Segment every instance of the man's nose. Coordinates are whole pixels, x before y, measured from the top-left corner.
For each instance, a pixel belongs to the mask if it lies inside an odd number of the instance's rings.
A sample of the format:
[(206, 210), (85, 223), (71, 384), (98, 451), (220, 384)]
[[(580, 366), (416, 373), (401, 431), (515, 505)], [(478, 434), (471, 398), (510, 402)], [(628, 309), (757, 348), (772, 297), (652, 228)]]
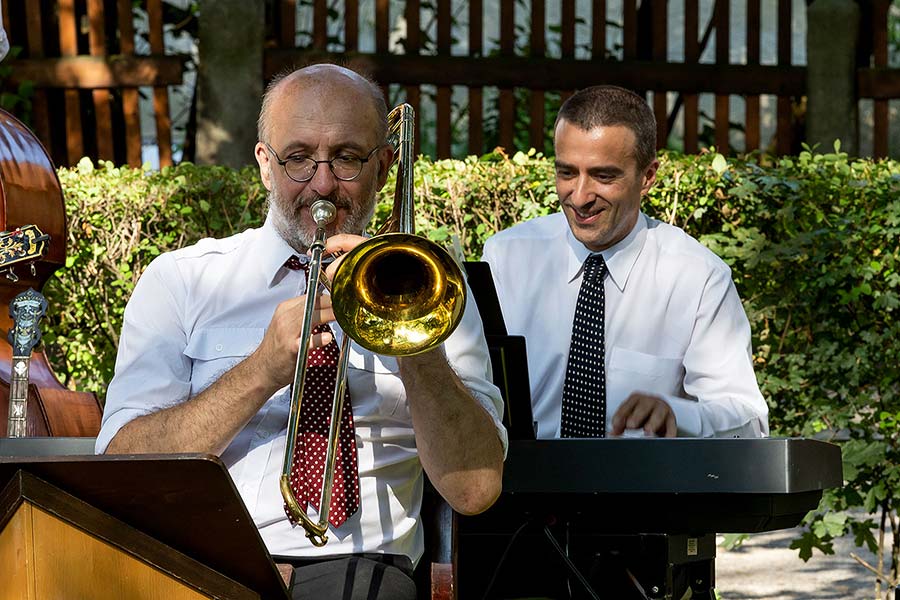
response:
[(573, 187), (571, 197), (571, 201), (578, 206), (582, 206), (590, 202), (595, 198), (595, 194), (592, 188), (591, 182), (591, 178), (586, 176), (578, 176), (573, 182)]
[(336, 189), (339, 181), (334, 175), (330, 168), (330, 164), (326, 162), (322, 162), (317, 165), (317, 169), (308, 184), (311, 189), (321, 197), (329, 197)]

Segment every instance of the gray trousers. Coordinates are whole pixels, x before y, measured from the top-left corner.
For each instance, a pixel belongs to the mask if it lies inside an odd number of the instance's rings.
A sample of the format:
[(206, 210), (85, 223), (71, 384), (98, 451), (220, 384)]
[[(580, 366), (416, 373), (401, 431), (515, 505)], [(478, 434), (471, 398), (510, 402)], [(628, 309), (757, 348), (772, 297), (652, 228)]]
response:
[[(412, 576), (412, 564), (406, 556), (366, 554), (323, 560), (308, 561), (295, 559), (287, 561), (294, 565), (294, 580), (291, 592), (293, 600), (416, 600), (416, 588)], [(276, 562), (283, 562), (284, 559), (276, 558)]]

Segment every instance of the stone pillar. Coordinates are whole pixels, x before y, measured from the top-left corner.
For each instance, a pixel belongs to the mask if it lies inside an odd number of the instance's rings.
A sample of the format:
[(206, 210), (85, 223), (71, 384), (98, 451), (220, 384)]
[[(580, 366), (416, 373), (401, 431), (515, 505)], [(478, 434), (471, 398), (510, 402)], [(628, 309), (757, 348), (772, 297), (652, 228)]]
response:
[(855, 62), (860, 12), (855, 0), (816, 0), (807, 7), (807, 104), (806, 127), (807, 143), (811, 146), (819, 143), (819, 152), (831, 152), (836, 138), (841, 141), (841, 150), (853, 156), (858, 154), (859, 147), (858, 124), (858, 105)]
[(257, 139), (256, 124), (263, 87), (264, 7), (264, 0), (200, 0), (199, 55), (197, 90), (197, 112), (196, 161), (201, 164), (216, 164), (234, 167), (255, 164), (253, 149)]

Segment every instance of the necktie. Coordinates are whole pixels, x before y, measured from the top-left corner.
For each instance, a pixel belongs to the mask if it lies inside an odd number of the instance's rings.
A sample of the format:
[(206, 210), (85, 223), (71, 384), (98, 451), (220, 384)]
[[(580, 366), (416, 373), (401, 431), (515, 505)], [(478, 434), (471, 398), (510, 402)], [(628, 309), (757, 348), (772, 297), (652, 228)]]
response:
[(606, 266), (601, 255), (591, 255), (585, 260), (582, 283), (577, 300), (563, 392), (561, 419), (561, 437), (605, 437), (606, 427), (606, 399), (604, 353), (604, 312), (605, 302), (603, 282)]
[[(298, 432), (290, 476), (291, 488), (300, 506), (310, 505), (317, 510), (322, 488), (329, 427), (340, 352), (336, 342), (333, 338), (330, 343), (323, 347), (311, 349), (308, 356), (306, 375), (298, 420)], [(339, 433), (338, 453), (335, 461), (334, 480), (329, 516), (329, 523), (336, 528), (357, 511), (359, 504), (358, 460), (350, 394), (346, 389)], [(308, 263), (302, 265), (295, 255), (285, 263), (285, 267), (296, 270), (303, 269), (308, 274)], [(328, 324), (321, 324), (312, 329), (314, 333), (332, 333)]]

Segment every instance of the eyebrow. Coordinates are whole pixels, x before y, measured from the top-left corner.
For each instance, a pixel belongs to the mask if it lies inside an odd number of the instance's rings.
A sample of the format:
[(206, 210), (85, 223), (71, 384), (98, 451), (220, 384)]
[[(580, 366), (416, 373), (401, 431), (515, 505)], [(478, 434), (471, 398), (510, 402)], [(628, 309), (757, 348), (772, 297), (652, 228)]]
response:
[[(359, 155), (363, 155), (369, 151), (355, 142), (343, 142), (330, 150), (331, 156), (336, 156), (344, 152), (352, 152)], [(281, 151), (286, 157), (299, 152), (310, 152), (310, 146), (302, 142), (291, 142)]]
[[(592, 176), (601, 175), (609, 175), (616, 176), (624, 174), (624, 170), (617, 166), (611, 165), (600, 165), (587, 168), (587, 172)], [(576, 170), (574, 165), (557, 160), (555, 161), (555, 168), (560, 169), (571, 169)]]

